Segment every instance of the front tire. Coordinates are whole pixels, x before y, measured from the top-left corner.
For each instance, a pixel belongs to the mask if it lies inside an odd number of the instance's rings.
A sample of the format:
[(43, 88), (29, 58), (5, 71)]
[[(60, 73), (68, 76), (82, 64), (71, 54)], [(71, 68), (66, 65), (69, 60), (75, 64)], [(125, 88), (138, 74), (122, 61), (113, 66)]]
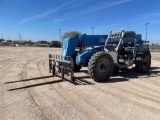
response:
[(99, 52), (95, 54), (94, 54), (89, 61), (88, 66), (88, 72), (90, 76), (94, 81), (99, 82), (104, 82), (110, 79), (111, 74), (112, 76), (113, 68), (114, 68), (113, 61), (112, 57), (108, 54), (104, 52)]

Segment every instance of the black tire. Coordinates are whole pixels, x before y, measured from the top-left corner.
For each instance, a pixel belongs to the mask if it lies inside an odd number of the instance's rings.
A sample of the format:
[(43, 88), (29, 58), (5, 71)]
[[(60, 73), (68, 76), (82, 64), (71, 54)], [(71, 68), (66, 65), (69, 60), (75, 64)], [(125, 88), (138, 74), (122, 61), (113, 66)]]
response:
[(113, 61), (112, 57), (108, 54), (104, 52), (99, 52), (95, 54), (94, 54), (89, 61), (88, 66), (88, 72), (90, 76), (94, 81), (99, 82), (104, 82), (110, 79), (110, 77), (112, 74), (114, 68)]
[(114, 66), (113, 74), (114, 73), (119, 73), (119, 69), (120, 70), (117, 66)]
[(76, 64), (76, 57), (78, 52), (76, 51), (75, 51), (72, 57), (74, 62), (74, 72), (79, 72), (82, 67), (82, 66)]
[(136, 71), (139, 73), (147, 73), (149, 71), (151, 64), (151, 57), (150, 53), (144, 53), (143, 60), (141, 61), (136, 61)]

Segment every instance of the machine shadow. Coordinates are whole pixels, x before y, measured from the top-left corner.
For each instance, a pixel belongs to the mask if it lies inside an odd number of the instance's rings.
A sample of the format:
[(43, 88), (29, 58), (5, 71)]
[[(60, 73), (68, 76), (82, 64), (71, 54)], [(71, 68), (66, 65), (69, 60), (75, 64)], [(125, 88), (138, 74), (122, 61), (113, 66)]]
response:
[(133, 67), (133, 69), (131, 69), (132, 74), (134, 72), (135, 73), (137, 74), (135, 74), (132, 76), (138, 78), (139, 76), (143, 78), (147, 78), (160, 76), (160, 67), (151, 67), (149, 71), (146, 73), (137, 73), (136, 71)]
[[(114, 72), (111, 77), (110, 80), (109, 80), (105, 82), (102, 83), (109, 83), (124, 82), (131, 80), (129, 79), (140, 78), (147, 78), (160, 76), (160, 67), (151, 67), (148, 73), (143, 73), (145, 74), (141, 73), (137, 73), (135, 69), (136, 68), (126, 69), (125, 71), (123, 70), (119, 72)], [(85, 75), (87, 76), (77, 77), (77, 80), (78, 78), (80, 82), (81, 81), (83, 80), (83, 82), (85, 78), (90, 78), (89, 75)], [(93, 85), (95, 84), (87, 80), (85, 80), (85, 82), (89, 82), (88, 86), (89, 85)], [(88, 74), (88, 71), (86, 70), (81, 70), (81, 72), (83, 72), (87, 74)], [(114, 77), (118, 76), (117, 77), (117, 78)], [(119, 76), (121, 77), (118, 77)]]
[[(74, 85), (94, 85), (94, 83), (87, 80), (85, 80), (86, 78), (90, 78), (89, 76), (83, 76), (83, 77), (75, 77), (75, 81), (73, 82)], [(84, 78), (85, 78), (85, 79)]]
[[(125, 81), (136, 78), (147, 78), (160, 76), (160, 67), (151, 67), (149, 71), (147, 72), (149, 73), (137, 73), (135, 69), (135, 68), (125, 70), (127, 71), (122, 71), (114, 73), (113, 74), (112, 76), (110, 80), (107, 82), (120, 82), (122, 81), (120, 80)], [(124, 78), (112, 78), (112, 77), (116, 77), (114, 76), (120, 76)]]

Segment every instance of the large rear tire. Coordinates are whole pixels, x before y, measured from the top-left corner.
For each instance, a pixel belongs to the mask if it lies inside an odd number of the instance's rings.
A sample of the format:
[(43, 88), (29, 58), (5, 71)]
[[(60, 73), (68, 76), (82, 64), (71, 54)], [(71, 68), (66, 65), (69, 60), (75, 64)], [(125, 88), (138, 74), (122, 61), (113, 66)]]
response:
[(104, 52), (99, 52), (95, 54), (94, 54), (89, 61), (88, 66), (88, 72), (90, 76), (94, 81), (99, 82), (104, 82), (110, 79), (110, 77), (112, 74), (114, 68), (113, 61), (112, 57), (108, 54)]
[(149, 71), (151, 64), (151, 55), (148, 53), (144, 53), (143, 60), (141, 61), (137, 61), (136, 64), (136, 71), (139, 73), (147, 73)]

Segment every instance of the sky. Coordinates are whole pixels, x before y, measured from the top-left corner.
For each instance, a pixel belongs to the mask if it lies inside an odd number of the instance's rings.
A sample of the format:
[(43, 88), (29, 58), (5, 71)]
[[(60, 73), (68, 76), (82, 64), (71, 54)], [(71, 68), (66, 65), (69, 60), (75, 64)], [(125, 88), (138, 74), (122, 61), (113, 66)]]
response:
[(142, 38), (145, 39), (146, 35), (146, 27), (145, 23), (149, 22), (147, 33), (148, 33), (147, 38), (151, 43), (160, 43), (160, 38), (159, 40), (160, 32), (160, 0), (0, 0), (0, 38), (16, 40), (19, 39), (19, 34), (21, 35), (21, 39), (26, 40), (30, 40), (34, 41), (45, 40), (50, 41), (55, 40), (59, 40), (60, 36), (60, 29), (62, 36), (65, 32), (74, 31), (79, 31), (88, 35), (92, 34), (92, 27), (94, 27), (94, 34), (100, 35), (104, 35), (109, 34), (109, 31), (117, 32), (124, 28), (125, 31), (134, 31), (138, 34), (142, 34)]

